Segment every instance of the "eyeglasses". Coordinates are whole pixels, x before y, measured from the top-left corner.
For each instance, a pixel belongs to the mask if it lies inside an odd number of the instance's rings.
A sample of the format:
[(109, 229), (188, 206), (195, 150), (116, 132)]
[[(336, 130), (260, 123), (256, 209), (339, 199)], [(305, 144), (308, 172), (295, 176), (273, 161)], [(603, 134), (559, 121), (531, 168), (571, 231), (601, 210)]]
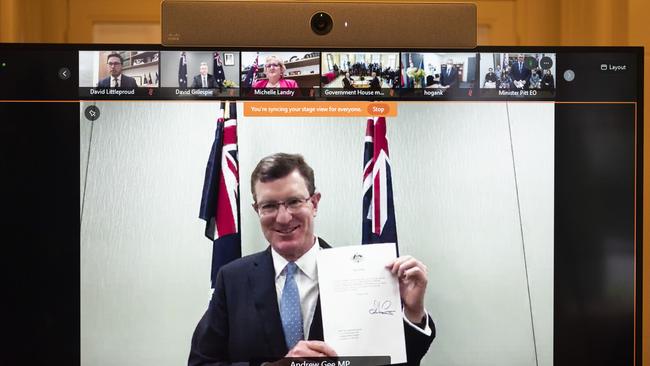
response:
[(115, 66), (120, 65), (123, 63), (119, 62), (108, 62), (109, 67), (110, 66)]
[(290, 198), (285, 201), (269, 202), (257, 203), (253, 205), (260, 217), (273, 217), (277, 215), (279, 211), (280, 206), (284, 206), (289, 213), (294, 214), (298, 212), (313, 196), (313, 195), (306, 198)]
[(265, 67), (269, 68), (273, 67), (276, 68), (280, 67), (280, 64), (274, 63), (268, 63), (270, 64), (265, 64)]

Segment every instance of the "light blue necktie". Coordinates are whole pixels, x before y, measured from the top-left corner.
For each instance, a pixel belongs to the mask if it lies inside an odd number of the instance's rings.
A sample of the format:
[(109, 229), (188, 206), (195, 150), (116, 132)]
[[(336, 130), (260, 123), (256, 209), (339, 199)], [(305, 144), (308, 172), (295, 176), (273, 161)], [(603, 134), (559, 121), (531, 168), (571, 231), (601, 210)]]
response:
[(289, 262), (286, 266), (286, 277), (280, 305), (280, 312), (285, 338), (286, 344), (289, 350), (293, 348), (298, 342), (303, 339), (303, 326), (299, 293), (294, 277), (297, 267), (295, 262)]

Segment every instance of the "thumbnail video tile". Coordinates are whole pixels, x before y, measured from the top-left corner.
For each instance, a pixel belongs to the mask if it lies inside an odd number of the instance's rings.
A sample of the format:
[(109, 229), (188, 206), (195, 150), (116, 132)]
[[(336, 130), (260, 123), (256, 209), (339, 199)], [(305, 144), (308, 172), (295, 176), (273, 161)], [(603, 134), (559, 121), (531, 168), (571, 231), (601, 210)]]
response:
[(399, 70), (398, 65), (399, 53), (331, 53), (324, 53), (321, 62), (321, 78), (323, 86), (323, 96), (330, 97), (397, 97), (396, 91), (399, 87)]
[(477, 53), (410, 53), (403, 53), (401, 59), (402, 71), (401, 76), (402, 96), (410, 96), (432, 98), (443, 98), (451, 96), (464, 96), (471, 97), (476, 81)]
[(317, 96), (320, 85), (319, 74), (319, 67), (320, 53), (316, 52), (300, 51), (287, 52), (265, 51), (263, 52), (242, 52), (241, 61), (240, 82), (242, 86), (242, 95), (251, 97), (264, 98), (311, 98)]
[(79, 51), (79, 84), (81, 97), (106, 98), (153, 95), (155, 90), (160, 86), (159, 51), (107, 51)]
[(480, 53), (480, 78), (481, 96), (530, 97), (553, 97), (555, 93), (556, 63), (556, 55), (552, 53), (522, 53), (513, 52), (509, 53)]
[(235, 97), (239, 95), (238, 73), (239, 69), (239, 52), (215, 50), (213, 51), (163, 51), (161, 68), (163, 76), (162, 80), (163, 94), (168, 97), (180, 97), (184, 99), (198, 99), (216, 97)]

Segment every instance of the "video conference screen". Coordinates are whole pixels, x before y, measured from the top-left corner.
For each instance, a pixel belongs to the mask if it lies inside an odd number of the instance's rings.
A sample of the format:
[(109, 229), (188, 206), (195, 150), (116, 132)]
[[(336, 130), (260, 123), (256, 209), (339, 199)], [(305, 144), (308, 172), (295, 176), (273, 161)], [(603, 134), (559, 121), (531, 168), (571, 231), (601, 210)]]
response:
[[(5, 221), (10, 309), (22, 315), (7, 320), (15, 360), (39, 360), (74, 365), (188, 365), (197, 325), (211, 305), (219, 267), (230, 260), (266, 250), (269, 246), (251, 175), (261, 158), (278, 153), (300, 154), (314, 171), (315, 191), (321, 194), (312, 232), (334, 248), (359, 245), (390, 230), (400, 255), (410, 255), (425, 264), (428, 281), (423, 305), (435, 325), (435, 338), (421, 361), (422, 365), (641, 365), (641, 349), (642, 82), (642, 48), (480, 47), (472, 50), (172, 49), (160, 46), (92, 45), (0, 46), (0, 105), (3, 166), (3, 204), (10, 215)], [(224, 172), (230, 215), (218, 211), (215, 216), (232, 218), (231, 230), (223, 234), (217, 221), (203, 220), (210, 172), (216, 165)], [(263, 314), (252, 311), (245, 316), (261, 325), (245, 330), (264, 343)], [(368, 142), (382, 151), (371, 159), (378, 175), (368, 170)], [(218, 238), (235, 233), (240, 243), (226, 250)], [(379, 192), (382, 200), (363, 202), (367, 194)], [(219, 362), (253, 361), (225, 355)], [(277, 210), (289, 213), (292, 202)], [(229, 157), (215, 156), (215, 146)]]

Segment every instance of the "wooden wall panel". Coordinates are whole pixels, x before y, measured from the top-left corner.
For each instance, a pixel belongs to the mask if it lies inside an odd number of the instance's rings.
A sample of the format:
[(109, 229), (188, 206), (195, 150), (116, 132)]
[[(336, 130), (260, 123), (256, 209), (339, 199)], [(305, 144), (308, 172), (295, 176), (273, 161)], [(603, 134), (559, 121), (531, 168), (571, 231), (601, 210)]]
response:
[(574, 0), (562, 2), (560, 7), (561, 21), (561, 45), (620, 45), (622, 46), (627, 44), (627, 32), (628, 4), (624, 1), (602, 0), (597, 1), (589, 0)]
[[(160, 0), (141, 0), (137, 1), (123, 0), (103, 1), (69, 0), (69, 23), (68, 43), (98, 43), (94, 38), (96, 25), (109, 25), (122, 24), (128, 27), (147, 29), (149, 27), (159, 25), (160, 21)], [(114, 36), (103, 33), (98, 35), (98, 40), (104, 43), (160, 43), (160, 31), (155, 38), (150, 31), (135, 31), (128, 38), (129, 42), (125, 42), (124, 32), (116, 32)]]
[(16, 0), (0, 0), (0, 42), (16, 42), (17, 37), (16, 34), (16, 24), (18, 20), (16, 8)]
[(46, 1), (42, 0), (34, 1), (0, 0), (0, 42), (40, 42), (57, 43), (66, 42), (66, 31), (68, 21), (67, 16), (67, 6), (65, 0), (52, 0)]
[(477, 7), (477, 11), (479, 34), (478, 43), (484, 45), (493, 45), (516, 44), (517, 39), (516, 22), (516, 1), (508, 0), (499, 1), (496, 0), (492, 1), (485, 1)]

